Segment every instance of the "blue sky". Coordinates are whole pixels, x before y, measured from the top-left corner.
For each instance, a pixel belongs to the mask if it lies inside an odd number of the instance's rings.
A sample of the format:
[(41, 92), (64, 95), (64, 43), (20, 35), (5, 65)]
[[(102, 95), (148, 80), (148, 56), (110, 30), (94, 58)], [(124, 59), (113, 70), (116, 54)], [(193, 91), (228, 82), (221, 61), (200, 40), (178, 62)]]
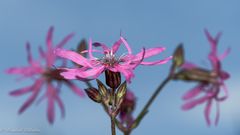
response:
[[(55, 28), (54, 41), (57, 42), (65, 35), (71, 32), (76, 32), (75, 37), (66, 46), (67, 49), (75, 48), (76, 44), (83, 38), (91, 38), (95, 41), (100, 41), (110, 45), (118, 39), (121, 30), (136, 54), (143, 47), (149, 48), (159, 45), (167, 47), (167, 49), (160, 57), (162, 58), (171, 55), (174, 49), (178, 43), (183, 42), (185, 47), (187, 59), (203, 66), (209, 67), (209, 63), (206, 59), (209, 50), (209, 46), (202, 29), (207, 28), (211, 33), (215, 34), (219, 31), (223, 32), (218, 51), (223, 52), (228, 46), (232, 48), (231, 54), (223, 61), (223, 66), (225, 70), (230, 72), (231, 78), (226, 83), (229, 89), (230, 97), (227, 101), (221, 104), (221, 115), (220, 122), (218, 126), (207, 127), (206, 123), (203, 116), (203, 106), (199, 106), (190, 111), (184, 112), (180, 109), (182, 102), (181, 97), (184, 92), (196, 84), (188, 84), (181, 82), (171, 82), (165, 88), (151, 108), (148, 116), (144, 118), (143, 122), (133, 133), (133, 135), (158, 134), (162, 134), (173, 135), (178, 134), (193, 135), (210, 135), (214, 134), (223, 135), (240, 135), (240, 88), (239, 83), (240, 75), (238, 62), (240, 46), (239, 47), (240, 40), (239, 36), (240, 32), (240, 9), (238, 0), (170, 0), (166, 1), (162, 0), (147, 1), (141, 0), (122, 0), (114, 1), (106, 0), (102, 1), (96, 0), (64, 0), (60, 1), (56, 0), (49, 1), (45, 0), (38, 1), (26, 0), (1, 0), (0, 5), (0, 46), (2, 47), (0, 55), (1, 66), (0, 67), (1, 72), (0, 75), (1, 80), (0, 87), (1, 91), (0, 98), (0, 128), (38, 128), (41, 130), (40, 134), (48, 135), (57, 134), (61, 135), (72, 134), (82, 134), (86, 135), (101, 134), (110, 134), (110, 122), (100, 106), (91, 102), (88, 98), (82, 99), (77, 97), (65, 87), (62, 96), (67, 112), (65, 119), (61, 119), (58, 113), (55, 123), (52, 127), (47, 123), (45, 111), (46, 107), (45, 102), (37, 106), (34, 105), (19, 117), (16, 112), (27, 96), (16, 98), (8, 96), (9, 91), (31, 84), (31, 81), (15, 82), (16, 76), (11, 76), (4, 74), (4, 70), (9, 67), (19, 65), (26, 65), (25, 41), (30, 41), (35, 57), (39, 57), (36, 50), (39, 44), (44, 46), (46, 33), (48, 29), (52, 24)], [(167, 74), (170, 64), (151, 67), (139, 67), (135, 72), (136, 76), (129, 87), (135, 92), (138, 98), (138, 103), (136, 113), (137, 114), (150, 95)], [(85, 87), (84, 83), (76, 82), (81, 87)]]

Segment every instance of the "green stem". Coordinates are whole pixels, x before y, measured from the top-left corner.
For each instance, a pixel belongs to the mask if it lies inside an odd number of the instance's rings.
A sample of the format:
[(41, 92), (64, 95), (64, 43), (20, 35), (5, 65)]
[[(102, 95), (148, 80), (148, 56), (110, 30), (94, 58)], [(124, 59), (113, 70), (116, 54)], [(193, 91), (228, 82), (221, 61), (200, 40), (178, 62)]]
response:
[(114, 122), (115, 119), (112, 115), (111, 118), (111, 129), (112, 135), (116, 135), (115, 124), (115, 120)]

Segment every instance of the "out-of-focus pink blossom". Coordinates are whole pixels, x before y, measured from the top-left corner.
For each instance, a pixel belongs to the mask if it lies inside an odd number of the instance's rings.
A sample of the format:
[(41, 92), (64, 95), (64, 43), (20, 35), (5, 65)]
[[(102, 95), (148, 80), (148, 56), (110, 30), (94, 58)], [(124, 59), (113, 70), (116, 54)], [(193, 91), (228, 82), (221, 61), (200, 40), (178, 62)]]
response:
[[(163, 64), (167, 62), (172, 58), (171, 56), (164, 59), (151, 62), (148, 62), (142, 61), (146, 58), (159, 54), (165, 50), (165, 48), (161, 47), (151, 48), (146, 50), (144, 49), (139, 53), (135, 55), (132, 54), (132, 51), (126, 40), (122, 37), (118, 40), (118, 41), (113, 44), (112, 48), (108, 48), (105, 44), (99, 43), (93, 43), (92, 45), (92, 40), (89, 41), (89, 49), (82, 52), (83, 53), (88, 53), (89, 55), (89, 59), (88, 59), (73, 51), (64, 50), (62, 49), (58, 49), (56, 50), (56, 54), (61, 57), (68, 59), (76, 63), (77, 64), (82, 66), (82, 68), (75, 68), (73, 69), (65, 68), (66, 72), (64, 72), (60, 75), (62, 75), (67, 79), (85, 79), (83, 78), (92, 79), (96, 79), (100, 74), (106, 70), (109, 70), (113, 72), (119, 72), (123, 74), (128, 82), (131, 82), (131, 78), (135, 77), (134, 76), (133, 70), (139, 65), (158, 65)], [(125, 45), (126, 49), (127, 49), (128, 53), (119, 57), (116, 56), (116, 52), (117, 52), (121, 44)], [(97, 52), (103, 54), (103, 58), (96, 58), (93, 56), (93, 52)], [(92, 46), (99, 47), (103, 48), (101, 49), (103, 50), (95, 50)]]
[[(47, 48), (45, 52), (42, 48), (39, 48), (40, 58), (39, 60), (34, 60), (32, 56), (29, 43), (26, 44), (27, 55), (28, 63), (30, 65), (23, 67), (13, 67), (6, 70), (6, 73), (11, 74), (16, 74), (21, 76), (21, 78), (19, 79), (29, 78), (33, 80), (34, 81), (33, 85), (18, 89), (11, 92), (10, 93), (11, 96), (19, 96), (31, 93), (30, 97), (28, 99), (22, 106), (19, 110), (19, 114), (20, 114), (26, 110), (36, 99), (38, 97), (42, 87), (46, 86), (47, 88), (44, 93), (46, 93), (38, 100), (40, 101), (46, 98), (47, 100), (48, 107), (47, 108), (47, 115), (49, 123), (53, 124), (54, 120), (55, 111), (54, 107), (57, 103), (61, 111), (62, 117), (64, 117), (65, 113), (64, 106), (62, 101), (59, 96), (61, 84), (63, 83), (70, 87), (71, 90), (75, 93), (80, 96), (84, 95), (83, 91), (71, 82), (65, 79), (60, 75), (61, 69), (52, 68), (52, 67), (57, 59), (57, 56), (52, 52), (57, 48), (59, 48), (63, 46), (72, 38), (73, 34), (73, 33), (66, 36), (60, 43), (55, 46), (54, 45), (52, 39), (54, 27), (50, 27), (50, 28), (47, 34), (46, 41)], [(62, 60), (63, 61), (63, 65), (61, 66), (65, 66), (66, 61)], [(54, 82), (56, 82), (56, 86), (55, 87)], [(43, 60), (46, 63), (42, 63)]]
[[(188, 110), (200, 104), (206, 103), (204, 113), (207, 124), (209, 125), (211, 124), (210, 115), (212, 105), (215, 100), (216, 106), (216, 112), (215, 125), (217, 125), (219, 118), (220, 112), (219, 103), (225, 100), (228, 96), (228, 91), (224, 83), (224, 81), (228, 79), (230, 76), (227, 72), (223, 71), (221, 65), (221, 60), (226, 57), (229, 53), (231, 49), (227, 49), (224, 53), (225, 54), (219, 55), (217, 53), (217, 47), (218, 43), (221, 33), (218, 33), (216, 37), (215, 38), (211, 36), (207, 30), (205, 30), (205, 33), (211, 47), (211, 50), (208, 56), (208, 60), (209, 59), (212, 66), (212, 69), (210, 73), (213, 78), (215, 78), (215, 82), (201, 82), (195, 87), (189, 91), (185, 94), (184, 93), (183, 99), (187, 101), (182, 107), (183, 110)], [(181, 67), (184, 69), (188, 69), (197, 68), (199, 67), (191, 63), (187, 62)]]
[(134, 108), (135, 110), (136, 102), (136, 98), (133, 92), (129, 90), (128, 90), (121, 106), (119, 114), (120, 122), (123, 124), (121, 125), (126, 125), (127, 128), (130, 128), (134, 121), (133, 114)]

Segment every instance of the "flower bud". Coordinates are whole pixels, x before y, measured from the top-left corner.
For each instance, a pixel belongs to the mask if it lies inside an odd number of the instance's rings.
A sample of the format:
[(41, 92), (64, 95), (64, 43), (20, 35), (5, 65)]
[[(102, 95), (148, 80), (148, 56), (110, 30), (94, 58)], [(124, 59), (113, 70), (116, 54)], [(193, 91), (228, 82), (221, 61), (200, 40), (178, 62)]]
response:
[(125, 97), (127, 90), (127, 85), (126, 80), (125, 82), (121, 84), (117, 91), (116, 96), (116, 103), (118, 109), (121, 105)]
[(82, 51), (87, 50), (87, 43), (85, 39), (82, 39), (79, 44), (77, 48), (77, 52), (83, 56), (84, 56), (85, 58), (87, 53), (82, 53)]
[(195, 68), (191, 69), (184, 69), (180, 71), (174, 75), (174, 79), (178, 80), (191, 81), (209, 82), (213, 83), (217, 81), (216, 79), (217, 78), (212, 75), (212, 72), (209, 71), (204, 69), (198, 68)]
[(180, 67), (184, 62), (184, 52), (183, 45), (181, 44), (179, 45), (178, 46), (175, 51), (173, 55), (173, 65), (176, 69), (176, 67)]
[(90, 88), (85, 89), (85, 91), (90, 99), (92, 99), (94, 102), (101, 103), (101, 95), (100, 95), (98, 90), (96, 88), (92, 87)]
[(109, 92), (106, 87), (100, 80), (96, 79), (98, 87), (99, 92), (101, 96), (102, 102), (106, 105), (108, 106), (110, 102), (111, 99), (110, 96)]
[(118, 88), (118, 87), (121, 83), (121, 76), (120, 72), (113, 72), (109, 70), (106, 70), (105, 72), (106, 84), (110, 87), (114, 89)]

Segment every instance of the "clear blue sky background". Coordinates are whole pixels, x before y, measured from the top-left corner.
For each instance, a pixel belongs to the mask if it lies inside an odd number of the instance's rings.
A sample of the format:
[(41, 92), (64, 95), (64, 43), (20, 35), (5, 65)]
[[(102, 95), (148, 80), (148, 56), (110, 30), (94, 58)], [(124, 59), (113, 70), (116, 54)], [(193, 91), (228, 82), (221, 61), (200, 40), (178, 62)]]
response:
[[(110, 45), (119, 38), (120, 29), (126, 38), (136, 54), (143, 46), (147, 48), (159, 45), (167, 47), (167, 49), (160, 57), (170, 56), (178, 43), (183, 42), (185, 45), (187, 59), (203, 66), (209, 67), (208, 61), (206, 60), (209, 49), (208, 43), (203, 32), (203, 28), (208, 28), (211, 33), (215, 34), (219, 31), (224, 32), (219, 45), (219, 51), (223, 52), (225, 48), (229, 47), (233, 48), (231, 54), (224, 60), (223, 65), (225, 69), (231, 73), (231, 79), (227, 83), (230, 93), (230, 98), (225, 102), (221, 104), (221, 115), (220, 122), (218, 126), (207, 127), (206, 123), (203, 116), (203, 105), (197, 107), (191, 111), (183, 112), (180, 108), (182, 104), (181, 95), (196, 84), (188, 84), (181, 82), (171, 82), (165, 88), (151, 108), (150, 112), (141, 125), (134, 131), (133, 135), (159, 134), (170, 135), (182, 134), (185, 135), (239, 135), (240, 133), (240, 66), (239, 62), (240, 38), (240, 16), (239, 0), (170, 0), (166, 1), (162, 0), (149, 1), (137, 0), (53, 0), (43, 0), (39, 1), (27, 0), (0, 0), (0, 44), (1, 48), (0, 59), (1, 63), (0, 70), (0, 87), (1, 91), (0, 98), (0, 128), (37, 128), (41, 130), (40, 135), (51, 135), (55, 134), (62, 135), (105, 135), (110, 134), (110, 123), (108, 118), (103, 112), (102, 108), (88, 99), (81, 99), (65, 88), (62, 94), (66, 109), (66, 119), (61, 119), (58, 111), (55, 123), (52, 127), (47, 123), (45, 111), (46, 111), (46, 101), (37, 106), (34, 105), (23, 114), (18, 117), (17, 112), (20, 106), (27, 97), (14, 98), (7, 95), (9, 91), (31, 84), (31, 81), (15, 82), (16, 76), (10, 76), (3, 73), (6, 68), (17, 65), (26, 65), (25, 41), (30, 41), (33, 47), (34, 56), (37, 57), (37, 45), (45, 45), (45, 37), (49, 26), (54, 25), (56, 29), (54, 36), (54, 41), (57, 42), (65, 35), (72, 31), (77, 34), (65, 48), (75, 48), (76, 44), (83, 38), (91, 38), (95, 41), (100, 41)], [(136, 113), (137, 114), (150, 95), (167, 74), (170, 64), (152, 67), (139, 67), (135, 72), (136, 76), (130, 87), (136, 94), (138, 98), (138, 103)], [(79, 83), (80, 87), (85, 88), (84, 83)]]

